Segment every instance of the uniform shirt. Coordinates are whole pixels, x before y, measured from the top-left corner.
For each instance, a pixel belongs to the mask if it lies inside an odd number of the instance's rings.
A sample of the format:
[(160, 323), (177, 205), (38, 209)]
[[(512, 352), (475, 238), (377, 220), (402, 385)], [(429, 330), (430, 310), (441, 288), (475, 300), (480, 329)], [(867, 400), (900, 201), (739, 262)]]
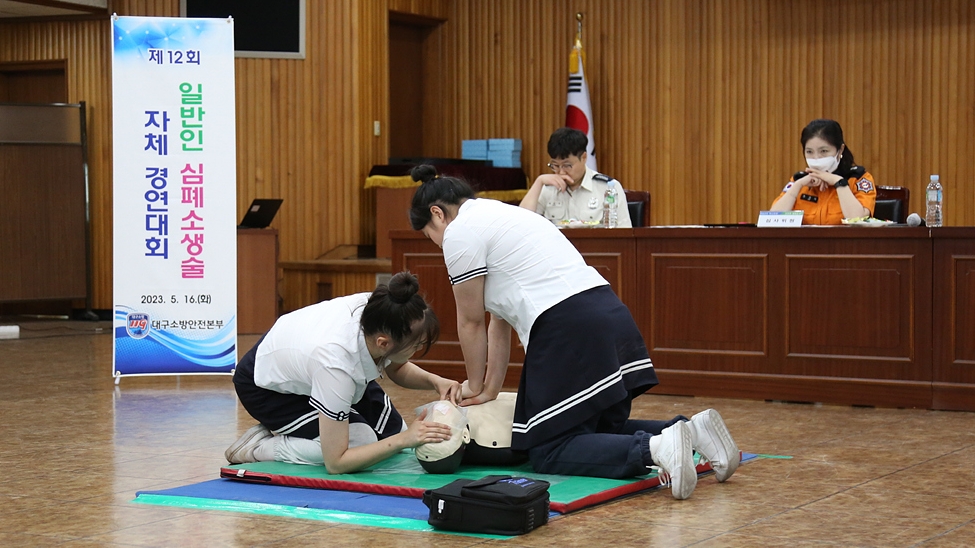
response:
[(586, 264), (577, 250), (556, 227), (542, 217), (522, 208), (487, 199), (469, 199), (460, 206), (457, 216), (445, 228), (442, 248), (451, 284), (455, 285), (479, 276), (485, 276), (484, 302), (486, 310), (506, 320), (516, 331), (523, 345), (527, 348), (532, 325), (540, 314), (569, 297), (591, 288), (609, 284), (596, 270)]
[[(556, 187), (545, 185), (541, 190), (536, 208), (536, 213), (540, 214), (556, 224), (573, 219), (581, 221), (602, 221), (604, 196), (609, 182), (612, 178), (598, 173), (587, 167), (586, 173), (579, 187), (570, 194), (567, 190), (560, 193)], [(616, 186), (619, 192), (618, 223), (618, 228), (631, 228), (632, 224), (626, 202), (625, 192), (621, 184), (617, 181)]]
[[(254, 379), (256, 385), (275, 392), (310, 396), (310, 404), (326, 416), (339, 422), (348, 419), (351, 407), (361, 399), (368, 383), (379, 377), (382, 370), (370, 355), (360, 325), (361, 315), (370, 293), (361, 293), (326, 301), (297, 310), (279, 318), (260, 344), (256, 353)], [(388, 359), (381, 366), (388, 365)]]
[[(797, 197), (793, 210), (803, 210), (803, 225), (839, 225), (844, 217), (836, 187), (829, 187), (821, 192), (814, 187), (804, 187)], [(836, 173), (846, 177), (849, 183), (849, 187), (860, 204), (873, 214), (876, 200), (876, 188), (873, 177), (861, 166), (856, 166), (846, 173)], [(783, 197), (791, 187), (796, 179), (795, 175), (784, 188), (773, 204)]]

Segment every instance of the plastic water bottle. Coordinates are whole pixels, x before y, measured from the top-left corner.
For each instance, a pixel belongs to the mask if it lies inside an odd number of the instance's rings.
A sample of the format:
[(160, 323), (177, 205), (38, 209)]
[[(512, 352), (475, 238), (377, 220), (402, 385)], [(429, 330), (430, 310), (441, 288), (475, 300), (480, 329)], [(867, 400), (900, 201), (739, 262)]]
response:
[(618, 225), (618, 216), (619, 192), (615, 180), (610, 180), (608, 184), (604, 197), (603, 206), (603, 218), (602, 223), (605, 228), (616, 228)]
[(941, 227), (943, 224), (943, 216), (942, 212), (943, 200), (943, 193), (939, 175), (931, 175), (929, 184), (926, 189), (926, 207), (925, 224), (929, 227)]

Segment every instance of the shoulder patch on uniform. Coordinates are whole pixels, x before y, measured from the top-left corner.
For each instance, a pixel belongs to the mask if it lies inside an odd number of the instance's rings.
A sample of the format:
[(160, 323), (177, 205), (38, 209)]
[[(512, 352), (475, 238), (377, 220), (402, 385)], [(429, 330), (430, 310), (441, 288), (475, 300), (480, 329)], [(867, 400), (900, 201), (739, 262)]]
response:
[(856, 183), (856, 188), (860, 191), (866, 193), (872, 192), (874, 189), (873, 183), (865, 177), (861, 177)]
[(793, 183), (795, 182), (791, 181), (787, 183), (782, 190), (782, 192), (786, 192), (795, 184)]
[(613, 180), (613, 178), (606, 175), (599, 173), (597, 173), (592, 176), (593, 180), (597, 180), (609, 183), (610, 180)]

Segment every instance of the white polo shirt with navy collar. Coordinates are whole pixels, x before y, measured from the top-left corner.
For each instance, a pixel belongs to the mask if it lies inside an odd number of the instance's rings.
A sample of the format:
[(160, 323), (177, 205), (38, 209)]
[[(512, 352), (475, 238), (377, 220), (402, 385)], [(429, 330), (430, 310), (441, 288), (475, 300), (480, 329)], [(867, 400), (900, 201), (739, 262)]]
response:
[(388, 359), (378, 366), (368, 351), (360, 325), (360, 318), (370, 293), (360, 293), (326, 301), (297, 310), (279, 318), (260, 344), (256, 354), (253, 380), (257, 386), (280, 393), (310, 396), (310, 404), (326, 416), (337, 421), (347, 420), (353, 404), (361, 399), (369, 382), (380, 377), (382, 371), (389, 363)]
[(531, 328), (538, 316), (553, 306), (576, 294), (608, 283), (595, 269), (587, 265), (577, 250), (552, 223), (528, 210), (489, 199), (469, 199), (460, 206), (457, 216), (445, 228), (442, 248), (451, 284), (456, 285), (479, 276), (485, 276), (484, 302), (486, 310), (506, 320), (516, 331), (523, 345), (528, 347)]
[[(572, 192), (566, 191), (559, 192), (556, 187), (544, 185), (540, 193), (535, 212), (545, 217), (555, 224), (573, 219), (585, 222), (601, 222), (603, 213), (603, 201), (610, 177), (598, 173), (590, 168), (586, 168), (586, 173), (579, 187)], [(632, 224), (626, 202), (625, 191), (620, 183), (616, 180), (616, 185), (619, 192), (620, 200), (618, 211), (618, 228), (631, 228)]]

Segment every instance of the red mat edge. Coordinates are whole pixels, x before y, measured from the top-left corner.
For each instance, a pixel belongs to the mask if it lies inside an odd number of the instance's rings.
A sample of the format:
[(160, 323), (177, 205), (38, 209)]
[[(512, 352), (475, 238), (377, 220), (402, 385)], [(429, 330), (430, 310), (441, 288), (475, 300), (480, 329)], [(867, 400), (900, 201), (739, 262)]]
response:
[(413, 498), (422, 498), (425, 489), (396, 486), (391, 486), (341, 480), (333, 480), (318, 478), (306, 478), (295, 476), (288, 476), (258, 472), (253, 472), (242, 469), (221, 468), (220, 474), (221, 478), (247, 482), (309, 488), (325, 489), (386, 495), (402, 496)]
[[(223, 467), (220, 471), (221, 478), (238, 481), (309, 488), (326, 489), (384, 495), (402, 496), (412, 498), (422, 498), (426, 489), (373, 484), (317, 478), (304, 478), (296, 476), (287, 476)], [(660, 486), (659, 477), (654, 477), (613, 488), (566, 503), (550, 502), (550, 509), (561, 514), (565, 514), (627, 495)], [(698, 474), (712, 470), (710, 463), (706, 462), (695, 466)]]
[[(551, 509), (557, 512), (564, 514), (602, 503), (610, 500), (639, 492), (645, 490), (657, 487), (661, 484), (659, 477), (654, 477), (624, 485), (581, 498), (568, 503), (551, 503)], [(705, 462), (696, 466), (696, 471), (699, 475), (704, 472), (708, 472), (712, 470), (710, 463)]]

